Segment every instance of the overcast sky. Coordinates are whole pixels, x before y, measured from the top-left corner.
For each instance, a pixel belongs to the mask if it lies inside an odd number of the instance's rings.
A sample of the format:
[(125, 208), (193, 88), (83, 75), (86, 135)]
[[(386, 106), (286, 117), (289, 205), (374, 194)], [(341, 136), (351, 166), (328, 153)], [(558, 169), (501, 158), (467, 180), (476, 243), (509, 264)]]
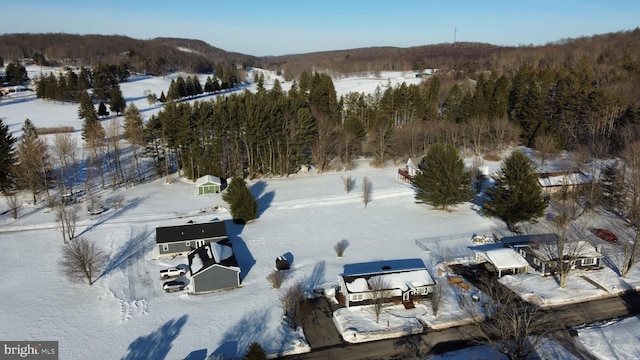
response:
[(454, 37), (458, 41), (484, 42), (499, 45), (540, 45), (562, 39), (634, 29), (640, 25), (640, 0), (493, 0), (489, 1), (469, 0), (448, 1), (412, 0), (325, 0), (321, 1), (293, 0), (171, 0), (114, 0), (104, 1), (72, 0), (15, 0), (2, 3), (3, 18), (0, 24), (0, 33), (43, 33), (60, 32), (78, 34), (124, 35), (139, 39), (149, 39), (157, 37), (178, 37), (203, 40), (211, 45), (222, 49), (256, 56), (292, 54), (375, 46), (390, 46), (405, 47), (454, 42)]

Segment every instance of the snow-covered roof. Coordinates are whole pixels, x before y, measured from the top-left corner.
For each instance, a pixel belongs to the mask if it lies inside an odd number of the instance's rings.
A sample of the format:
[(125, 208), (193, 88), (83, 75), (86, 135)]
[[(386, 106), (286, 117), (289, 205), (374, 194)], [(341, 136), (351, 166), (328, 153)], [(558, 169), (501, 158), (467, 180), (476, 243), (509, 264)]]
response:
[(514, 250), (510, 248), (506, 248), (498, 244), (488, 244), (484, 245), (470, 247), (476, 254), (489, 262), (498, 270), (504, 270), (528, 267), (528, 262)]
[(355, 278), (352, 282), (346, 282), (346, 286), (349, 293), (370, 292), (374, 286), (369, 286), (370, 283), (384, 284), (386, 289), (384, 290), (399, 289), (405, 291), (413, 288), (434, 285), (435, 283), (428, 271), (425, 269), (423, 270), (416, 270), (397, 273), (390, 273), (371, 277), (367, 280), (366, 278), (362, 277)]
[(422, 259), (414, 258), (409, 259), (387, 260), (350, 264), (343, 265), (343, 272), (342, 276), (348, 277), (349, 276), (376, 275), (380, 274), (401, 272), (415, 270), (420, 270), (427, 269)]
[(419, 157), (415, 157), (409, 158), (406, 165), (411, 168), (417, 169), (419, 168), (418, 166), (422, 160), (424, 158), (421, 156)]
[[(577, 241), (567, 241), (564, 245), (563, 251), (564, 255), (576, 258), (600, 258), (604, 257), (590, 242), (582, 240)], [(549, 243), (544, 246), (531, 247), (532, 250), (540, 260), (547, 261), (557, 258), (558, 250), (557, 243)]]
[(579, 185), (588, 183), (592, 180), (589, 175), (579, 172), (574, 172), (574, 173), (546, 176), (540, 176), (538, 179), (539, 184), (543, 187), (570, 186), (568, 185)]
[(215, 262), (219, 263), (224, 260), (229, 258), (233, 255), (233, 251), (231, 247), (226, 245), (224, 245), (217, 243), (212, 242), (211, 244), (211, 248)]
[(199, 186), (210, 183), (219, 184), (217, 185), (221, 184), (221, 182), (220, 178), (215, 176), (210, 175), (206, 175), (201, 177), (196, 180), (196, 185)]

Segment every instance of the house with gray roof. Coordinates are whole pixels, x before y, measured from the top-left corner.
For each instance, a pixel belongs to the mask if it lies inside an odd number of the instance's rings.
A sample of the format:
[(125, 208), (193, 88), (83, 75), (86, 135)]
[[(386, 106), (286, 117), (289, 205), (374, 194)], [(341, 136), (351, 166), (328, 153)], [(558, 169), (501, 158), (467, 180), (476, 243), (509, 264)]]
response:
[(217, 222), (195, 223), (173, 226), (160, 227), (156, 228), (156, 243), (160, 256), (169, 256), (186, 255), (191, 251), (211, 242), (218, 242), (227, 239), (226, 227), (224, 221), (215, 221)]
[[(417, 258), (395, 260), (377, 261), (344, 265), (342, 274), (338, 276), (341, 293), (344, 297), (345, 306), (364, 305), (373, 297), (373, 292), (383, 290), (387, 292), (391, 297), (401, 298), (404, 305), (413, 305), (413, 295), (427, 296), (435, 283), (422, 260)], [(376, 289), (377, 284), (383, 284), (387, 289)]]

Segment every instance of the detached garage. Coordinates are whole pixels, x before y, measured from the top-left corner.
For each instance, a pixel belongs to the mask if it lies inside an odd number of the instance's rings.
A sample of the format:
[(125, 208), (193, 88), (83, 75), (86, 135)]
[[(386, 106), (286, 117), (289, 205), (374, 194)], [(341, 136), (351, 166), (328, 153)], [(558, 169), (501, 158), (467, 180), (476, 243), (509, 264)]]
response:
[(196, 180), (196, 184), (198, 193), (198, 195), (213, 194), (221, 192), (221, 179), (218, 177), (210, 175), (206, 175), (201, 177)]

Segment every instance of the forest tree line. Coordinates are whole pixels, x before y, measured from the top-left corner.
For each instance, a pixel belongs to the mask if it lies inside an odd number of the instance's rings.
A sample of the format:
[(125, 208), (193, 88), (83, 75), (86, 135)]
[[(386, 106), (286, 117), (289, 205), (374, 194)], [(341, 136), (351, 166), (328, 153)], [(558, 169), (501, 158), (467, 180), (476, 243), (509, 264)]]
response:
[(169, 102), (157, 116), (151, 117), (145, 126), (147, 154), (153, 158), (157, 169), (183, 169), (188, 179), (211, 173), (223, 176), (285, 176), (294, 172), (301, 166), (312, 164), (321, 172), (334, 168), (349, 169), (358, 156), (371, 156), (374, 165), (381, 166), (390, 160), (396, 161), (425, 154), (431, 144), (437, 142), (449, 143), (476, 155), (500, 151), (510, 145), (521, 144), (548, 152), (588, 149), (593, 156), (601, 157), (617, 154), (627, 144), (638, 140), (639, 106), (629, 100), (629, 89), (610, 85), (624, 78), (638, 78), (638, 62), (630, 57), (618, 66), (605, 69), (593, 68), (578, 59), (573, 67), (554, 67), (524, 63), (512, 74), (480, 73), (475, 80), (468, 79), (460, 81), (449, 75), (435, 75), (420, 84), (380, 87), (373, 94), (353, 93), (337, 98), (331, 77), (321, 73), (303, 73), (286, 92), (278, 82), (268, 91), (259, 81), (257, 93), (247, 91), (196, 103)]

